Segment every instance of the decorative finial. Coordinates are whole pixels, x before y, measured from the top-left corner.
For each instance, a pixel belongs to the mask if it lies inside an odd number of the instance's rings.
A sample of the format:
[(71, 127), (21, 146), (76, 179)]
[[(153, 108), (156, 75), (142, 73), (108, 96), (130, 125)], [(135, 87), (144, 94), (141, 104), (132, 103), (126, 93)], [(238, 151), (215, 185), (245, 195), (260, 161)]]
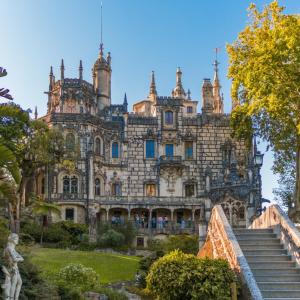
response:
[(151, 100), (155, 100), (155, 99), (157, 95), (156, 85), (155, 80), (155, 74), (153, 70), (151, 73), (151, 79), (150, 88), (149, 97)]
[(108, 52), (107, 57), (107, 61), (108, 65), (111, 65), (111, 54), (112, 53)]
[(100, 55), (102, 58), (103, 54), (103, 48), (104, 50), (103, 43), (103, 29), (102, 14), (102, 0), (101, 2), (101, 6), (100, 21), (101, 22), (100, 26), (101, 24), (100, 29)]
[(191, 92), (189, 88), (187, 94), (187, 99), (190, 100), (191, 100)]
[(181, 81), (182, 72), (179, 66), (176, 71), (176, 86), (173, 91), (172, 94), (172, 96), (177, 97), (185, 98), (186, 94), (182, 85), (182, 79)]
[(61, 68), (60, 66), (61, 74), (61, 82), (65, 81), (64, 80), (64, 72), (65, 68), (64, 65), (64, 61), (62, 58), (61, 63)]
[(127, 112), (128, 108), (128, 105), (126, 92), (125, 91), (124, 97), (123, 106), (126, 112)]
[(82, 60), (80, 60), (79, 69), (79, 79), (82, 80), (83, 78), (83, 71)]
[(35, 110), (34, 117), (35, 115), (35, 119), (36, 121), (38, 117), (37, 106), (35, 106)]
[(49, 91), (51, 91), (53, 87), (54, 83), (53, 69), (51, 65), (50, 67), (49, 80)]

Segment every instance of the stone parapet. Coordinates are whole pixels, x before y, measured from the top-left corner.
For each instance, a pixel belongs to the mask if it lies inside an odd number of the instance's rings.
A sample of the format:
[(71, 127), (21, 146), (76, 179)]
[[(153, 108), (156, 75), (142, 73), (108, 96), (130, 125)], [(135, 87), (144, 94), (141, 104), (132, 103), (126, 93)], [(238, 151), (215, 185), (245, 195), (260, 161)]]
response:
[(221, 206), (217, 204), (213, 209), (208, 228), (207, 237), (205, 244), (200, 250), (197, 257), (202, 257), (221, 258), (227, 260), (232, 269), (234, 269), (240, 277), (244, 285), (246, 286), (249, 293), (249, 299), (256, 300), (263, 300), (263, 298), (249, 265), (242, 251), (231, 227)]
[(254, 220), (250, 227), (250, 228), (255, 229), (272, 228), (276, 234), (277, 234), (281, 241), (285, 246), (289, 253), (297, 263), (300, 268), (300, 233), (295, 225), (289, 218), (286, 214), (278, 205), (274, 204), (274, 205), (269, 206), (266, 210), (261, 216)]

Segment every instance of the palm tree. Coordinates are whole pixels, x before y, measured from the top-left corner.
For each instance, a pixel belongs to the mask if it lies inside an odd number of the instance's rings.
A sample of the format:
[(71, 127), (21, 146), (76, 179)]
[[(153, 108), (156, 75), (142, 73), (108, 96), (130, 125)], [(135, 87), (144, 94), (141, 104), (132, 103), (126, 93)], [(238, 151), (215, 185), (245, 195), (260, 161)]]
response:
[(45, 201), (39, 197), (33, 197), (34, 201), (32, 209), (33, 213), (37, 216), (43, 217), (42, 218), (42, 230), (41, 234), (40, 243), (41, 245), (43, 242), (43, 237), (45, 228), (48, 226), (48, 217), (54, 214), (59, 216), (61, 215), (61, 211), (59, 206), (55, 204), (51, 203)]

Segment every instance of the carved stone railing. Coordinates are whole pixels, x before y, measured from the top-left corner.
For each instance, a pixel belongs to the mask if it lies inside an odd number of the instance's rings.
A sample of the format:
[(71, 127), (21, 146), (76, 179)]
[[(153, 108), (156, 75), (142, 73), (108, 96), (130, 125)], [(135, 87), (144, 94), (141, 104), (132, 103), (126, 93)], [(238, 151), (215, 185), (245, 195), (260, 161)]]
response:
[(285, 247), (296, 262), (300, 267), (300, 233), (294, 224), (289, 218), (286, 214), (278, 205), (275, 204), (268, 207), (264, 213), (259, 217), (255, 219), (250, 228), (255, 229), (268, 228), (272, 228), (281, 240)]
[(204, 245), (200, 250), (197, 257), (203, 257), (207, 256), (213, 258), (221, 258), (227, 260), (231, 268), (235, 270), (249, 293), (248, 298), (254, 300), (263, 300), (263, 298), (255, 280), (253, 274), (241, 249), (230, 225), (221, 206), (217, 205), (213, 208), (210, 221), (209, 223), (206, 241)]

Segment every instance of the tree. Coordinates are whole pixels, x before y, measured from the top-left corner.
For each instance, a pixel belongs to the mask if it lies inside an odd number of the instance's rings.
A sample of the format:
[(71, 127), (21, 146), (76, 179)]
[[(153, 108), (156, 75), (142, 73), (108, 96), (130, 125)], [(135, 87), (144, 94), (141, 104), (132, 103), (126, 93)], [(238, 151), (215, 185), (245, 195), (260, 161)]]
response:
[(34, 197), (34, 201), (32, 209), (33, 213), (37, 216), (41, 216), (42, 218), (42, 229), (41, 233), (40, 242), (42, 245), (43, 241), (43, 237), (45, 228), (48, 226), (48, 217), (53, 215), (57, 215), (59, 216), (61, 215), (61, 211), (59, 206), (55, 204), (43, 201), (43, 200), (38, 197)]
[[(250, 22), (238, 36), (237, 40), (232, 44), (227, 46), (229, 57), (229, 68), (228, 75), (232, 80), (231, 92), (233, 101), (233, 109), (231, 122), (235, 136), (249, 140), (254, 134), (267, 142), (275, 154), (273, 170), (283, 176), (287, 175), (288, 165), (295, 170), (293, 203), (290, 207), (290, 215), (298, 219), (300, 211), (300, 92), (300, 20), (298, 16), (283, 14), (284, 8), (279, 6), (275, 0), (260, 12), (253, 3), (249, 9)], [(284, 159), (288, 164), (281, 164)]]
[(221, 300), (227, 300), (231, 299), (230, 294), (230, 284), (236, 279), (226, 260), (218, 259), (213, 260), (208, 258), (200, 259), (193, 255), (189, 254), (185, 254), (179, 250), (175, 250), (154, 262), (146, 279), (147, 283), (147, 289), (159, 299), (170, 300), (200, 300), (204, 299), (208, 300), (212, 300), (216, 299)]

